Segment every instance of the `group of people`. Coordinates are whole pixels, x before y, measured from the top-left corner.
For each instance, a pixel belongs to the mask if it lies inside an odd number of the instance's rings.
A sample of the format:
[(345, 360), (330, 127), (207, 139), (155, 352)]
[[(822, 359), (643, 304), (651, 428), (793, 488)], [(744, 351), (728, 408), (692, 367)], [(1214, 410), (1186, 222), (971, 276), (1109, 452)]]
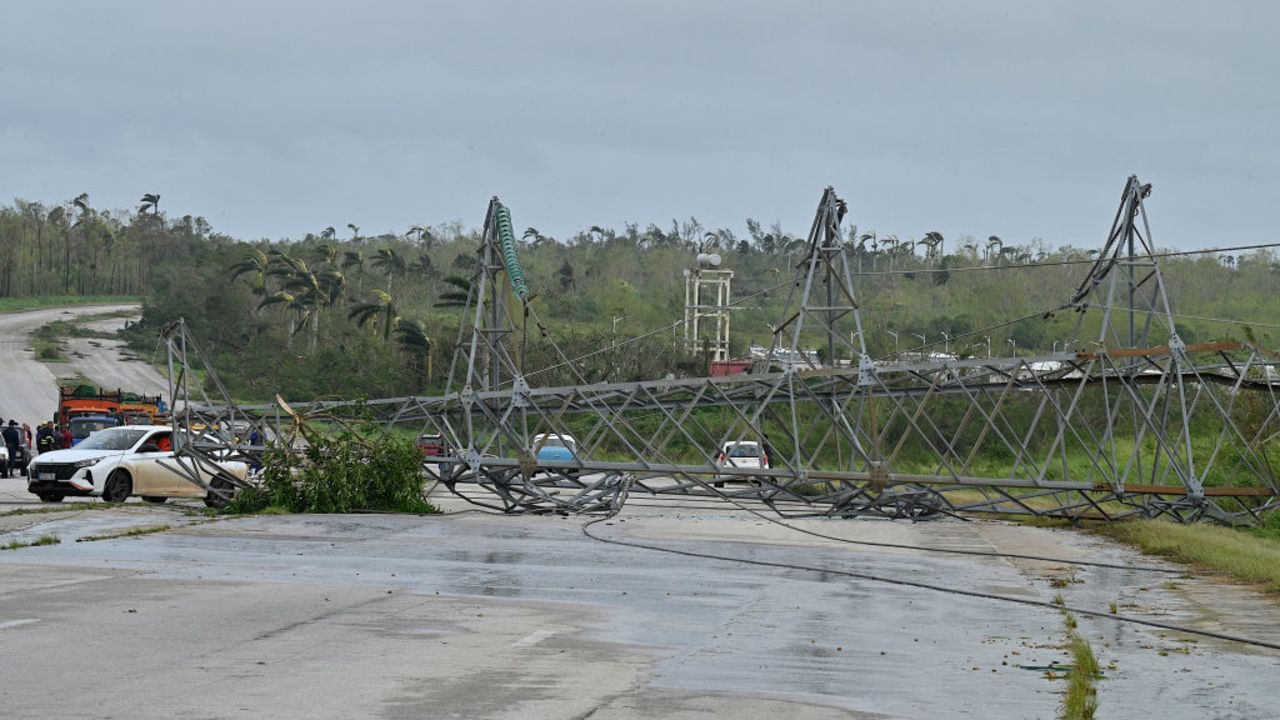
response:
[(40, 424), (34, 434), (29, 424), (25, 423), (19, 424), (16, 420), (10, 419), (6, 423), (0, 418), (0, 436), (8, 452), (9, 471), (23, 463), (24, 458), (28, 460), (36, 453), (41, 453), (72, 447), (72, 433), (66, 425), (57, 425), (49, 421)]

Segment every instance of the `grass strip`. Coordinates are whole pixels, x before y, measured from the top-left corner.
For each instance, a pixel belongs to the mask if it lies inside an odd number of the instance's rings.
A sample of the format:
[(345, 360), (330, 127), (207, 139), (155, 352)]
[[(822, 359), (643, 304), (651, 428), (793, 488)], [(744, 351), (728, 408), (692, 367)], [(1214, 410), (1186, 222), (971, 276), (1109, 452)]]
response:
[(1234, 529), (1206, 524), (1178, 524), (1163, 520), (1133, 520), (1098, 525), (1094, 531), (1120, 542), (1131, 545), (1149, 554), (1161, 556), (1205, 570), (1224, 574), (1244, 583), (1259, 585), (1267, 592), (1280, 594), (1280, 540)]
[(49, 296), (10, 298), (0, 298), (0, 313), (9, 313), (56, 307), (72, 306), (140, 303), (143, 299), (138, 296), (118, 296), (102, 295), (80, 296), (67, 296)]
[(76, 542), (90, 542), (140, 536), (169, 531), (173, 527), (168, 524), (133, 528), (115, 533), (93, 535), (89, 535), (77, 538)]
[(32, 541), (24, 542), (14, 539), (5, 544), (0, 545), (0, 550), (14, 550), (27, 547), (33, 547), (59, 544), (61, 541), (59, 537), (55, 535), (45, 534)]
[(1059, 716), (1060, 720), (1093, 720), (1097, 710), (1097, 691), (1095, 685), (1097, 678), (1101, 677), (1101, 671), (1090, 645), (1078, 632), (1076, 619), (1071, 613), (1064, 611), (1064, 620), (1067, 630), (1068, 647), (1073, 659), (1072, 667), (1067, 676), (1067, 686)]

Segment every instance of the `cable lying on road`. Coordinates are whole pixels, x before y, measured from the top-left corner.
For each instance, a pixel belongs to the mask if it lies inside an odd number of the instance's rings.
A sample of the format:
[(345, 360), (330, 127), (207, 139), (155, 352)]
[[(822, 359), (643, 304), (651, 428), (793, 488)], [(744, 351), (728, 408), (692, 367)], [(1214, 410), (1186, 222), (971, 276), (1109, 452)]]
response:
[(604, 543), (678, 555), (765, 567), (823, 573), (867, 581), (1034, 607), (1049, 609), (1056, 611), (1066, 610), (1078, 615), (1149, 627), (1280, 651), (1280, 644), (1209, 631), (1200, 630), (1172, 624), (1057, 604), (1052, 602), (1007, 596), (939, 585), (924, 582), (829, 568), (728, 556), (659, 546), (645, 543), (607, 538), (592, 534), (589, 527), (611, 518), (603, 517), (585, 523), (581, 528), (584, 535), (591, 539)]

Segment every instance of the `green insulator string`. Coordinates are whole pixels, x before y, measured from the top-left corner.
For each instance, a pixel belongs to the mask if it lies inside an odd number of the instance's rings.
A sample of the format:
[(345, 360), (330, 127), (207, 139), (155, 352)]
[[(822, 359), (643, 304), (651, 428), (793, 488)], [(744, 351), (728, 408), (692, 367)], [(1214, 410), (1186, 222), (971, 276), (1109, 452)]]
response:
[(519, 257), (509, 212), (505, 206), (499, 205), (496, 213), (497, 225), (503, 260), (514, 294), (523, 302), (527, 300), (530, 293)]

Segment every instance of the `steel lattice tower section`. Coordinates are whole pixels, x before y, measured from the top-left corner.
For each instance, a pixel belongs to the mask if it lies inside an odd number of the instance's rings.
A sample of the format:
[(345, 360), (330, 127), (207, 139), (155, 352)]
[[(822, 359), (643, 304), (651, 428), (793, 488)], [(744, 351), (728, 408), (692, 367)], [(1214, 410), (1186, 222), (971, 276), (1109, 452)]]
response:
[[(471, 501), (508, 512), (612, 512), (632, 494), (716, 497), (763, 504), (784, 515), (917, 517), (940, 513), (981, 512), (1098, 519), (1164, 515), (1181, 521), (1208, 518), (1230, 523), (1252, 523), (1277, 504), (1277, 483), (1268, 451), (1280, 432), (1279, 399), (1267, 371), (1278, 363), (1275, 354), (1245, 342), (1186, 344), (1179, 338), (1143, 207), (1151, 188), (1130, 177), (1103, 250), (1072, 297), (1048, 312), (1079, 311), (1078, 349), (1029, 357), (959, 359), (924, 355), (912, 360), (874, 361), (867, 353), (860, 303), (839, 228), (848, 209), (829, 187), (823, 192), (774, 345), (786, 344), (792, 352), (779, 367), (748, 375), (529, 387), (521, 358), (530, 319), (567, 368), (576, 368), (554, 343), (533, 310), (510, 235), (510, 216), (497, 199), (491, 200), (467, 310), (473, 324), (461, 331), (446, 394), (346, 403), (293, 404), (286, 414), (293, 423), (314, 413), (354, 413), (442, 434), (458, 453), (424, 459), (445, 486)], [(723, 467), (716, 456), (724, 442), (755, 438), (768, 446), (772, 468)], [(538, 460), (534, 437), (570, 433), (580, 440), (571, 467), (549, 467)], [(229, 416), (269, 424), (277, 405), (201, 408), (194, 415), (213, 427)], [(803, 347), (825, 343), (826, 364), (810, 363)]]

